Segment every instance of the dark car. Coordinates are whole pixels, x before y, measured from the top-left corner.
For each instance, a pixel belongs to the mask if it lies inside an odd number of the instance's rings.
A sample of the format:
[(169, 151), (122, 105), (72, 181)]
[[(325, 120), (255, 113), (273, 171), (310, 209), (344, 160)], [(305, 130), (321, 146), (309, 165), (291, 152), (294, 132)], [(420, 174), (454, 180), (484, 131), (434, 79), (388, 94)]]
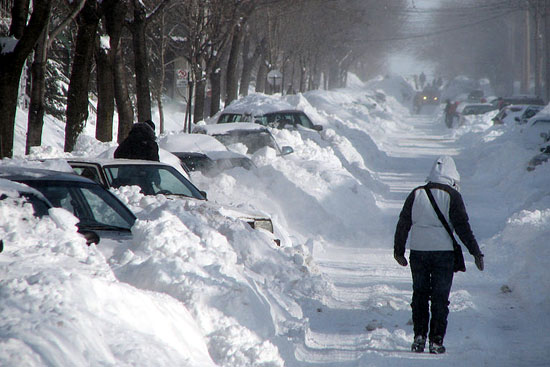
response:
[(96, 233), (100, 238), (127, 239), (131, 236), (131, 229), (136, 219), (135, 215), (113, 194), (100, 185), (93, 181), (71, 173), (24, 167), (6, 166), (0, 168), (0, 177), (6, 179), (24, 184), (37, 190), (55, 207), (63, 208), (74, 214), (79, 220), (77, 226), (80, 233)]

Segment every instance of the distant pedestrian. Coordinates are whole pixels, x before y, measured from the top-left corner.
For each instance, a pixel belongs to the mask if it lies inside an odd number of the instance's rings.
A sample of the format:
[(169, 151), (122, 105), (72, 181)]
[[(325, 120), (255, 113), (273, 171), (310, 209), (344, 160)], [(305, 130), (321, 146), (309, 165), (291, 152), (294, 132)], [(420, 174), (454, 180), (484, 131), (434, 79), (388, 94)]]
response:
[(157, 161), (160, 161), (159, 156), (159, 147), (156, 141), (155, 128), (155, 124), (150, 120), (134, 124), (125, 140), (123, 140), (115, 151), (114, 156), (116, 158), (137, 159)]
[(424, 88), (426, 80), (426, 76), (422, 71), (419, 77), (420, 87), (421, 89), (425, 89)]
[[(409, 235), (410, 261), (413, 284), (412, 311), (414, 334), (414, 341), (411, 347), (412, 351), (420, 353), (424, 351), (426, 340), (429, 336), (429, 351), (436, 354), (445, 353), (443, 342), (446, 333), (449, 299), (454, 271), (465, 271), (461, 248), (454, 238), (454, 230), (475, 260), (475, 264), (481, 272), (484, 268), (483, 256), (469, 224), (469, 219), (461, 196), (458, 190), (459, 175), (453, 159), (448, 156), (441, 156), (435, 161), (426, 185), (415, 188), (407, 197), (399, 217), (394, 238), (394, 258), (401, 266), (407, 266), (407, 260), (404, 255), (407, 239)], [(454, 264), (458, 259), (463, 261), (458, 264)], [(429, 305), (431, 301), (431, 320)]]

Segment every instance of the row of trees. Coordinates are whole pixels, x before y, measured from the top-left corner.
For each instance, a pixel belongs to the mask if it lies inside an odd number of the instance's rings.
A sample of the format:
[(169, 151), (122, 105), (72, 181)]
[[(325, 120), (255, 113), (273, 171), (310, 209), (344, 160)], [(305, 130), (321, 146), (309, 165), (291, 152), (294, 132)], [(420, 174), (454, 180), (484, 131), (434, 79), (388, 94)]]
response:
[[(341, 87), (345, 84), (347, 72), (371, 60), (374, 65), (384, 56), (384, 47), (368, 43), (368, 35), (398, 30), (403, 21), (391, 11), (406, 5), (406, 0), (393, 0), (383, 7), (377, 0), (75, 0), (0, 0), (0, 102), (0, 157), (11, 157), (13, 153), (14, 124), (20, 79), (26, 62), (30, 66), (30, 84), (22, 86), (30, 97), (26, 151), (41, 144), (44, 113), (56, 113), (66, 120), (64, 151), (71, 151), (88, 118), (91, 94), (96, 103), (96, 138), (101, 141), (112, 141), (115, 110), (118, 116), (118, 141), (126, 136), (133, 122), (151, 119), (152, 103), (157, 103), (160, 114), (160, 127), (163, 131), (162, 101), (168, 86), (172, 85), (175, 60), (182, 58), (187, 59), (194, 88), (193, 121), (197, 122), (205, 117), (206, 110), (211, 116), (240, 95), (246, 95), (252, 84), (257, 92), (271, 92), (266, 74), (271, 70), (278, 69), (282, 76), (282, 91), (304, 91), (312, 89)], [(208, 107), (206, 89), (209, 84), (211, 89)]]

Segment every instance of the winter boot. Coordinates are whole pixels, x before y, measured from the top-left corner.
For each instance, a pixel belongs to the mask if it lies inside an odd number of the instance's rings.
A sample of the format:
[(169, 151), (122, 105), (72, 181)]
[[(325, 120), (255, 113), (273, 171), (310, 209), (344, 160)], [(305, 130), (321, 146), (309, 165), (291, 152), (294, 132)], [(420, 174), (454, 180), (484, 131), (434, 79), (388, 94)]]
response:
[(424, 352), (425, 345), (426, 341), (426, 338), (421, 335), (416, 335), (418, 336), (415, 336), (413, 344), (411, 346), (411, 351), (418, 353), (420, 353)]
[(443, 338), (439, 337), (434, 337), (434, 339), (429, 341), (429, 352), (433, 354), (441, 354), (445, 353), (446, 349), (443, 345)]

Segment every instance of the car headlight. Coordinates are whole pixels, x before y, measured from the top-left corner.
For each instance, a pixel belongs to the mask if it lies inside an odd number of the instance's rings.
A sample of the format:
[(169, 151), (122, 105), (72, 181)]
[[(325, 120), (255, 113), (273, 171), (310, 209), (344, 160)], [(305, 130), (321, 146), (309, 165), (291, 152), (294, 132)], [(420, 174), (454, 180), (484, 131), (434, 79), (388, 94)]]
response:
[(270, 233), (274, 233), (272, 221), (269, 219), (255, 219), (252, 221), (248, 222), (251, 226), (252, 228), (257, 229), (261, 228), (262, 229), (269, 231)]

